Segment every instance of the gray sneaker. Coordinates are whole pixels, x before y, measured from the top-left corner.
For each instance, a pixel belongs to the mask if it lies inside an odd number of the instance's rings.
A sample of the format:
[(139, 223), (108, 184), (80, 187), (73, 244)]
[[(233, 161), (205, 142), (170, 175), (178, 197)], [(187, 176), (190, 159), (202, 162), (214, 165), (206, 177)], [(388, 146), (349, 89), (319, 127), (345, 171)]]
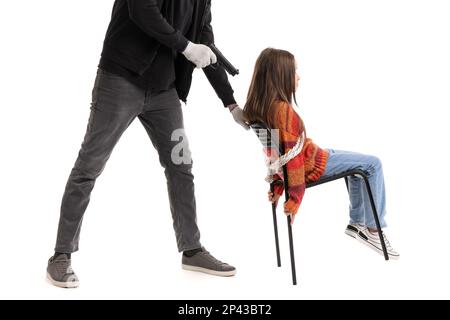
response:
[(47, 279), (54, 285), (58, 287), (65, 288), (75, 288), (79, 286), (79, 281), (71, 266), (71, 260), (64, 254), (55, 257), (51, 257), (48, 262), (47, 273)]
[(202, 251), (195, 254), (194, 256), (190, 257), (183, 255), (182, 260), (182, 269), (190, 271), (196, 271), (218, 276), (227, 277), (234, 276), (236, 273), (236, 269), (226, 263), (220, 261), (215, 258), (204, 248), (202, 248)]

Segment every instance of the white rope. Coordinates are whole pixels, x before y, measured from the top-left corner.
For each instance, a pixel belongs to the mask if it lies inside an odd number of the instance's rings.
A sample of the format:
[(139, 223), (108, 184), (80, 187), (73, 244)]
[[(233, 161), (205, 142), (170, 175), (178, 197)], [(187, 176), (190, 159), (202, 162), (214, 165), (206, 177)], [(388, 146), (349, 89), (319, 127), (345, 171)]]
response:
[(298, 139), (296, 145), (288, 152), (279, 157), (274, 163), (270, 157), (266, 162), (266, 165), (268, 169), (266, 178), (265, 179), (266, 182), (271, 183), (274, 181), (273, 176), (275, 174), (282, 174), (282, 167), (299, 154), (300, 154), (303, 148), (305, 140), (305, 135), (304, 130), (302, 134)]

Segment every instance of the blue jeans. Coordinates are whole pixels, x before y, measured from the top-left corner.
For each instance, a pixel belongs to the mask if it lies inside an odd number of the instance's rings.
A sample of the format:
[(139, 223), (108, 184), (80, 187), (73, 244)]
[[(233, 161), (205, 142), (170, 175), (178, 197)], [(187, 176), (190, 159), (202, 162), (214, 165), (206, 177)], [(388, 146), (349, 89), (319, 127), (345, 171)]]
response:
[[(329, 158), (327, 162), (326, 168), (322, 178), (324, 178), (342, 173), (354, 169), (359, 169), (367, 173), (370, 187), (371, 188), (381, 227), (386, 227), (386, 223), (384, 218), (386, 213), (385, 204), (386, 201), (384, 179), (381, 161), (377, 157), (353, 152), (328, 149), (329, 153)], [(373, 216), (372, 209), (364, 180), (359, 177), (354, 176), (348, 178), (349, 193), (350, 201), (350, 224), (361, 224), (371, 228), (376, 228), (375, 220)]]

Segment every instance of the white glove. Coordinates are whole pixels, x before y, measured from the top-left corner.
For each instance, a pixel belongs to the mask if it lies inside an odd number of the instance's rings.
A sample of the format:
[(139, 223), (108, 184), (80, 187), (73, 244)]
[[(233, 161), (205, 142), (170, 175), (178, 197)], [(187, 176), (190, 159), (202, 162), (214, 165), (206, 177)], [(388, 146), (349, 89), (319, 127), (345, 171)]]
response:
[(239, 106), (235, 105), (236, 106), (232, 106), (232, 108), (231, 112), (233, 117), (235, 121), (245, 129), (248, 130), (250, 129), (249, 125), (247, 124), (247, 120), (244, 115), (243, 111)]
[(208, 66), (217, 62), (217, 57), (209, 47), (205, 45), (199, 44), (195, 44), (189, 41), (187, 46), (184, 52), (182, 52), (185, 57), (190, 61), (195, 64), (197, 68), (204, 68)]

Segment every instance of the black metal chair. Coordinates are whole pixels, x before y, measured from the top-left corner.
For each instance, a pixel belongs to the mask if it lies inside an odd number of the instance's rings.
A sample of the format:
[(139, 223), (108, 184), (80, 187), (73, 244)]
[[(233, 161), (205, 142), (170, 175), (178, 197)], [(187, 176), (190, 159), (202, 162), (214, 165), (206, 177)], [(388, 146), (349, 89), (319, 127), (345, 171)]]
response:
[[(361, 170), (351, 170), (346, 172), (319, 180), (315, 182), (306, 184), (306, 188), (310, 188), (316, 186), (329, 182), (344, 178), (348, 190), (348, 177), (355, 176), (363, 177), (369, 197), (380, 240), (382, 247), (385, 260), (389, 260), (389, 259), (383, 235), (383, 232), (380, 226), (378, 215), (369, 182), (367, 173)], [(279, 146), (280, 155), (284, 154), (284, 146), (271, 135), (271, 130), (261, 123), (253, 123), (249, 125), (255, 133), (265, 149), (274, 146)], [(297, 285), (293, 240), (293, 236), (290, 216), (287, 217), (291, 265), (293, 285)], [(276, 206), (275, 202), (272, 206), (272, 210), (275, 238), (275, 242), (278, 267), (281, 267), (281, 261), (279, 243), (277, 218), (276, 213)], [(285, 199), (289, 200), (288, 187), (288, 178), (286, 164), (283, 168)], [(276, 180), (270, 184), (270, 190), (273, 192), (276, 183)]]

